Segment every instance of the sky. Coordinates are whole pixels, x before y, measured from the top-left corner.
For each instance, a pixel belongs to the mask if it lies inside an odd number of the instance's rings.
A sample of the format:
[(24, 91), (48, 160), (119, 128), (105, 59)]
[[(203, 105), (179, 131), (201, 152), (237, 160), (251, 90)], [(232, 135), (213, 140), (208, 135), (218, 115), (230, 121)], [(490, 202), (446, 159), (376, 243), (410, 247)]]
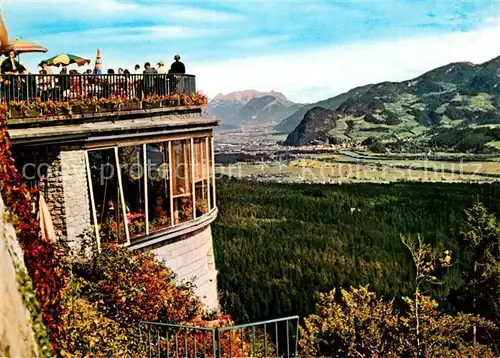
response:
[(123, 67), (133, 71), (134, 64), (155, 63), (162, 59), (168, 67), (176, 53), (180, 54), (188, 73), (196, 75), (197, 88), (212, 97), (220, 93), (249, 89), (281, 91), (292, 101), (304, 103), (314, 102), (331, 97), (357, 86), (384, 81), (398, 81), (413, 78), (426, 71), (453, 62), (464, 61), (482, 63), (500, 55), (500, 0), (433, 0), (371, 0), (304, 1), (290, 0), (205, 1), (87, 0), (0, 0), (2, 12), (11, 40), (18, 38), (38, 42), (50, 50), (45, 54), (23, 54), (20, 60), (33, 72), (37, 72), (36, 66), (41, 60), (63, 52), (74, 54), (91, 59), (93, 65), (97, 48), (101, 49), (103, 69)]

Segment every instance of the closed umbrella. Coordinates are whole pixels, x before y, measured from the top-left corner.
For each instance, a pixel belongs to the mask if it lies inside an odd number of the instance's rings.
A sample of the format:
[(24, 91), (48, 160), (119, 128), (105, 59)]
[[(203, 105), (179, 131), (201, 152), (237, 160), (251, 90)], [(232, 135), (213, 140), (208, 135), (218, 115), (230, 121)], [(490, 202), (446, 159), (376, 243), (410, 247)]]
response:
[(63, 53), (45, 60), (44, 62), (46, 62), (48, 66), (54, 66), (67, 65), (75, 63), (79, 66), (82, 66), (90, 63), (90, 60), (75, 55), (64, 53)]
[(95, 65), (94, 70), (94, 74), (101, 74), (101, 54), (99, 49), (97, 49)]

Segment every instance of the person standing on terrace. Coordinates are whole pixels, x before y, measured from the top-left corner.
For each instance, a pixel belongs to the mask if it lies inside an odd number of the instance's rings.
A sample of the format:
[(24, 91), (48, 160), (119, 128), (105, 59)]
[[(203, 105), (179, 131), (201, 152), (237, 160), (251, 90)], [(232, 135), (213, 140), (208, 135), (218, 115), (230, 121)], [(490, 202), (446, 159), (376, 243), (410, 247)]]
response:
[(38, 65), (44, 70), (45, 70), (47, 75), (51, 75), (53, 74), (52, 69), (48, 66), (47, 62), (43, 61)]
[(9, 75), (18, 74), (22, 71), (20, 71), (21, 66), (19, 62), (15, 60), (16, 55), (16, 51), (10, 50), (7, 55), (7, 59), (4, 60), (1, 66), (1, 70), (2, 74), (7, 74)]
[(185, 65), (181, 62), (180, 61), (181, 57), (178, 54), (174, 56), (175, 63), (174, 61), (174, 64), (173, 62), (169, 71), (169, 74), (185, 74)]
[(147, 96), (153, 94), (154, 90), (155, 79), (153, 75), (157, 73), (156, 69), (152, 68), (149, 62), (146, 62), (144, 66), (145, 70), (144, 68), (143, 74), (145, 75), (143, 78), (143, 91), (145, 96)]
[(156, 70), (159, 75), (163, 75), (157, 78), (158, 83), (157, 84), (157, 90), (159, 95), (165, 95), (167, 92), (167, 78), (164, 76), (166, 72), (163, 60), (157, 61), (157, 65)]

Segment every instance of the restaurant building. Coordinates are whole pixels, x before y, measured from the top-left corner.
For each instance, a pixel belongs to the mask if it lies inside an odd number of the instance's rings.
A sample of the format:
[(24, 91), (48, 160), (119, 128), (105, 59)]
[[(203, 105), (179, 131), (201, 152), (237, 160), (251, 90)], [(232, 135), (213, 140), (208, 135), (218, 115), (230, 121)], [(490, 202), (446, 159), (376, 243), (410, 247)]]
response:
[[(56, 238), (68, 244), (73, 259), (81, 261), (89, 250), (100, 250), (105, 243), (114, 242), (132, 249), (152, 252), (177, 274), (179, 280), (190, 281), (196, 286), (195, 291), (210, 311), (218, 308), (217, 279), (210, 225), (217, 216), (215, 184), (213, 130), (218, 124), (217, 120), (202, 118), (202, 109), (207, 100), (196, 92), (195, 77), (190, 75), (73, 75), (65, 77), (56, 74), (49, 80), (54, 86), (41, 98), (28, 85), (40, 83), (39, 75), (24, 75), (16, 92), (3, 92), (9, 111), (8, 128), (18, 169), (33, 187), (38, 187), (48, 209)], [(67, 81), (79, 84), (79, 90), (74, 94), (57, 86)]]

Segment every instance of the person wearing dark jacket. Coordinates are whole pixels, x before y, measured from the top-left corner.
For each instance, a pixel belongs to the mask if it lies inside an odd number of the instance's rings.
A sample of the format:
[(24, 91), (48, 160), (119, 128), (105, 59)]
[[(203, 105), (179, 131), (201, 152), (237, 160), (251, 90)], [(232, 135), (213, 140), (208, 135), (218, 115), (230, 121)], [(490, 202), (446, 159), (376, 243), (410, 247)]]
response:
[(183, 84), (181, 76), (176, 76), (179, 75), (185, 74), (185, 66), (180, 60), (180, 56), (175, 54), (174, 58), (175, 62), (171, 64), (171, 68), (168, 72), (168, 80), (170, 83), (170, 93), (181, 93), (183, 89)]
[(179, 55), (175, 55), (174, 58), (175, 62), (174, 63), (173, 62), (169, 71), (169, 74), (185, 74), (185, 65), (181, 62), (180, 61), (180, 57)]
[(15, 51), (9, 51), (6, 58), (1, 65), (1, 70), (2, 74), (5, 74), (12, 75), (21, 73), (21, 66), (19, 62), (15, 60), (16, 55)]
[(9, 100), (17, 99), (21, 96), (20, 88), (22, 85), (22, 80), (17, 75), (22, 73), (25, 69), (19, 62), (15, 60), (16, 55), (17, 55), (15, 51), (11, 50), (6, 54), (7, 58), (2, 62), (1, 67), (1, 72), (4, 76), (3, 77), (3, 84), (2, 88), (3, 92), (3, 97)]

